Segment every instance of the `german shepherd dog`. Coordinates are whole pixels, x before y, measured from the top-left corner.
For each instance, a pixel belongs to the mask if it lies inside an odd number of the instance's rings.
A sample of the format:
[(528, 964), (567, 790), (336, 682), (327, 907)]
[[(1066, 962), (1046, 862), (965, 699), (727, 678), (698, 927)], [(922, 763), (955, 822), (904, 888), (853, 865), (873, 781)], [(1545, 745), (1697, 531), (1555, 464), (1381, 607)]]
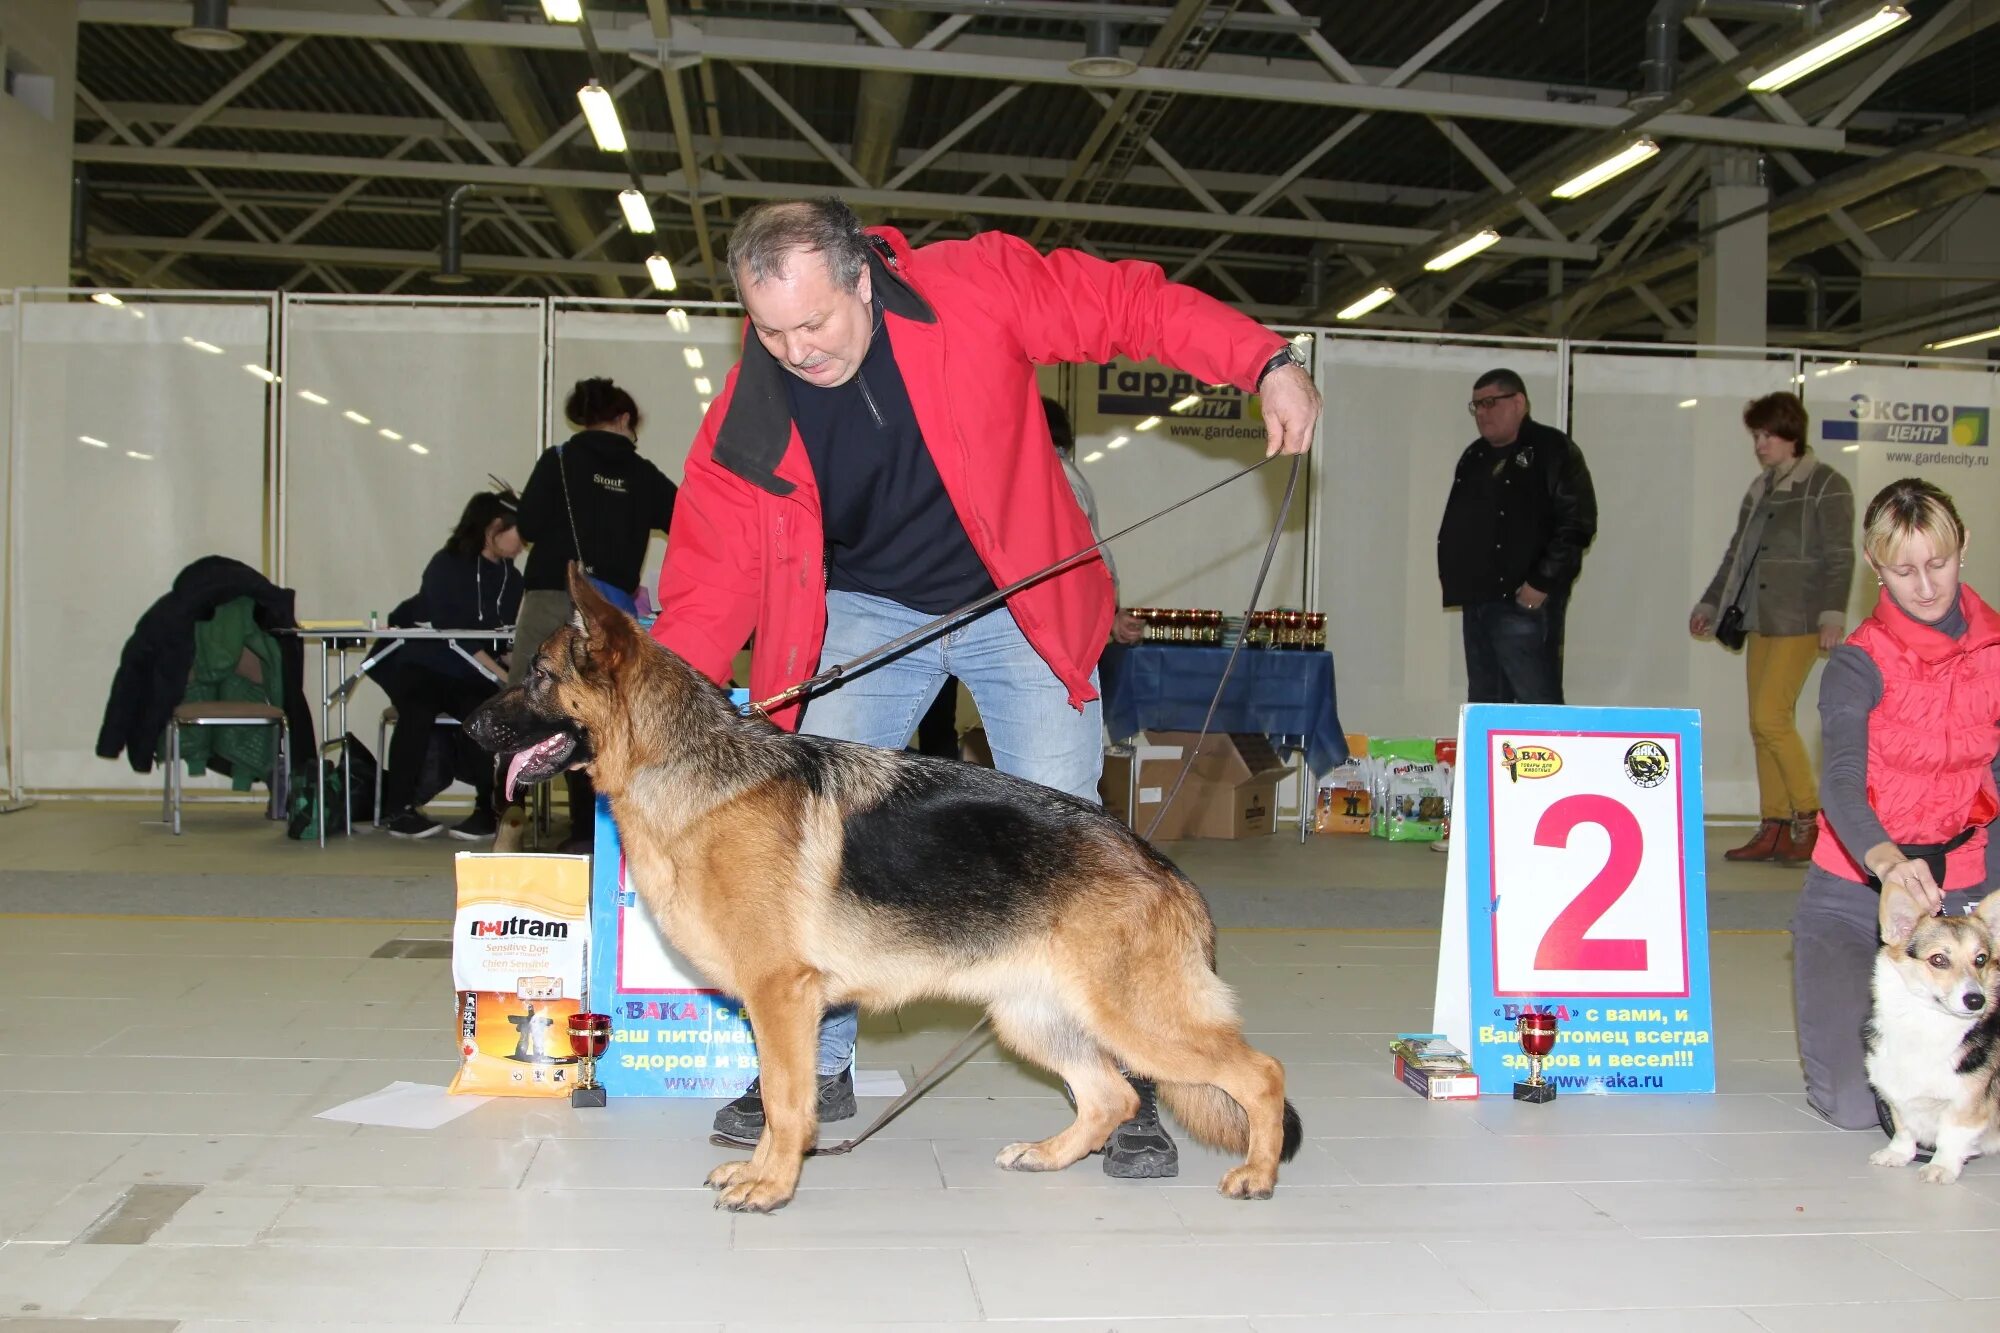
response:
[(1927, 1183), (1948, 1184), (1957, 1180), (1967, 1158), (2000, 1149), (2000, 991), (2000, 894), (1989, 895), (1970, 915), (1932, 916), (1909, 894), (1885, 886), (1878, 911), (1882, 943), (1873, 970), (1873, 1010), (1864, 1032), (1866, 1076), (1889, 1110), (1893, 1131), (1890, 1143), (1870, 1156), (1873, 1165), (1902, 1168), (1915, 1158), (1919, 1145), (1935, 1145), (1933, 1157), (1918, 1173)]
[(1219, 1183), (1229, 1197), (1268, 1198), (1303, 1134), (1278, 1061), (1245, 1043), (1231, 990), (1214, 973), (1214, 925), (1199, 891), (1170, 863), (1095, 805), (970, 764), (785, 732), (766, 720), (740, 716), (725, 694), (608, 603), (571, 569), (575, 616), (542, 645), (524, 682), (487, 702), (464, 721), (472, 738), (507, 761), (508, 791), (582, 765), (612, 805), (631, 878), (662, 933), (715, 987), (741, 998), (756, 1033), (766, 1127), (750, 1159), (724, 1162), (707, 1177), (723, 1208), (771, 1212), (793, 1199), (806, 1151), (816, 1142), (816, 1033), (824, 1009), (847, 1001), (880, 1010), (931, 997), (984, 1004), (1003, 1043), (1066, 1080), (1077, 1104), (1075, 1122), (1050, 1138), (1007, 1146), (997, 1163), (1012, 1170), (1059, 1171), (1098, 1149), (1138, 1105), (1120, 1066), (1158, 1081), (1162, 1100), (1195, 1139), (1246, 1158)]

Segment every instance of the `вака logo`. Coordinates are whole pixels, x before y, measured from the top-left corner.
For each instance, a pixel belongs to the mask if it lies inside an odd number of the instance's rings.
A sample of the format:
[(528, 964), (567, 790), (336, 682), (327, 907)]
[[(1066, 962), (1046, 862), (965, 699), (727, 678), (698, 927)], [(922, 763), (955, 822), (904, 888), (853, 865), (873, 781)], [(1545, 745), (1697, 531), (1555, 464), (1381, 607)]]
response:
[(1823, 440), (1866, 442), (1918, 446), (1987, 447), (1989, 440), (1989, 409), (1879, 398), (1857, 393), (1850, 398), (1846, 420), (1825, 419), (1822, 426)]

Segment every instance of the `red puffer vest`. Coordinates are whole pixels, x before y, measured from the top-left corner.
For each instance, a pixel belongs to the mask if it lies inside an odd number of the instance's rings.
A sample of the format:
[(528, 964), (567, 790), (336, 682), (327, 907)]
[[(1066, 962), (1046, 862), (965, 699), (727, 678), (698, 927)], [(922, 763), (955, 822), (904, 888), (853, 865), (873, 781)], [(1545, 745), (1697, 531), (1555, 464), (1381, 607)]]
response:
[[(1847, 640), (1871, 657), (1883, 677), (1883, 695), (1869, 716), (1867, 774), (1869, 802), (1891, 839), (1902, 845), (1945, 843), (1969, 826), (1979, 826), (1970, 840), (1947, 855), (1945, 888), (1975, 887), (1984, 881), (1987, 827), (2000, 812), (1992, 768), (2000, 743), (2000, 616), (1967, 586), (1960, 585), (1960, 607), (1968, 624), (1966, 633), (1957, 639), (1910, 619), (1884, 590), (1873, 613)], [(1842, 847), (1822, 812), (1813, 863), (1846, 879), (1865, 882), (1870, 874)]]

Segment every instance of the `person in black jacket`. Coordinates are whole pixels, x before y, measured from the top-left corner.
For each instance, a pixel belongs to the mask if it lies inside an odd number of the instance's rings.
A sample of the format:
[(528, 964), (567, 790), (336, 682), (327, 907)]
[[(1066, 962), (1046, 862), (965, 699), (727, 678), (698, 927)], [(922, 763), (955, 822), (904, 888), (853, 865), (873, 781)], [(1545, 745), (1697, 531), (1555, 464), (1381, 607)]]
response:
[(1563, 704), (1563, 637), (1568, 596), (1597, 527), (1596, 497), (1581, 451), (1565, 434), (1532, 419), (1525, 384), (1513, 370), (1495, 369), (1477, 379), (1469, 406), (1481, 433), (1459, 458), (1438, 536), (1437, 555), (1443, 605), (1462, 608), (1469, 702)]
[[(581, 429), (566, 442), (542, 454), (522, 492), (517, 529), (531, 547), (525, 573), (526, 588), (508, 682), (519, 683), (543, 641), (568, 620), (567, 566), (575, 559), (608, 598), (630, 613), (651, 534), (670, 527), (677, 487), (636, 448), (643, 417), (633, 397), (606, 377), (578, 380), (564, 406), (567, 420)], [(594, 795), (585, 774), (566, 774), (572, 823), (564, 851), (588, 851), (594, 830)]]
[[(427, 838), (443, 827), (414, 807), (436, 717), (460, 719), (501, 689), (496, 680), (506, 674), (492, 639), (410, 640), (371, 673), (396, 707), (400, 719), (390, 744), (382, 790), (387, 827), (393, 837)], [(491, 629), (513, 625), (520, 611), (525, 586), (513, 563), (524, 547), (516, 523), (516, 500), (510, 493), (483, 491), (471, 497), (445, 546), (432, 557), (424, 570), (419, 594), (407, 608), (417, 621), (442, 629)], [(491, 759), (458, 765), (477, 793), (473, 813), (450, 830), (453, 837), (472, 841), (496, 834)]]

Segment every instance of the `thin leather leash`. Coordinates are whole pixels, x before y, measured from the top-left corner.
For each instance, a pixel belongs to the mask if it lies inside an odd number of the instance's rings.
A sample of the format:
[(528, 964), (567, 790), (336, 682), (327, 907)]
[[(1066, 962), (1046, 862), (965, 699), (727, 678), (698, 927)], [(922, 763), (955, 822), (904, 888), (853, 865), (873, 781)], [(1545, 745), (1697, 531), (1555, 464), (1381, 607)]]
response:
[[(1012, 594), (1070, 568), (1111, 542), (1263, 467), (1276, 456), (1268, 457), (1043, 569), (932, 621), (852, 660), (833, 667), (763, 702), (741, 706), (743, 716), (768, 715), (768, 711), (885, 659), (961, 619), (968, 618)], [(1195, 742), (1186, 755), (1174, 782), (1144, 836), (1149, 841), (1180, 791), (1202, 747), (1247, 634), (1250, 616), (1254, 613), (1290, 512), (1305, 454), (1294, 455), (1286, 487), (1243, 618)], [(832, 1156), (850, 1153), (907, 1109), (982, 1046), (990, 1036), (988, 1016), (982, 1013), (976, 1023), (949, 1051), (859, 1133), (833, 1146), (808, 1148), (805, 1156)], [(755, 1148), (756, 1142), (716, 1132), (709, 1139), (714, 1146)]]

